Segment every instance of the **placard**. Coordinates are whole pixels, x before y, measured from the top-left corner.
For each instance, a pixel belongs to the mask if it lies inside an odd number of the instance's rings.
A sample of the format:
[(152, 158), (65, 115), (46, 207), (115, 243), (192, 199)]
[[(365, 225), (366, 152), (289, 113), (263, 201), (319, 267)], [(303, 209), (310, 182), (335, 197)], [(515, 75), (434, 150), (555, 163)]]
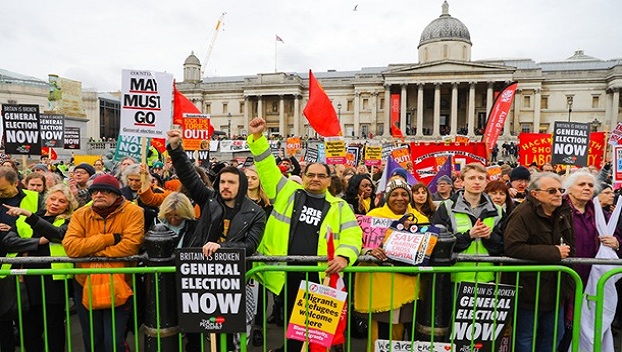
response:
[(617, 146), (613, 146), (613, 152), (612, 150), (613, 156), (613, 168), (614, 166), (613, 175), (613, 181), (614, 183), (618, 182), (622, 182), (622, 145), (615, 145)]
[(2, 116), (4, 132), (3, 136), (5, 153), (10, 154), (33, 155), (41, 155), (41, 141), (39, 119), (39, 105), (16, 105), (4, 104), (2, 107)]
[[(534, 162), (539, 165), (546, 163), (551, 163), (552, 159), (552, 134), (530, 133), (519, 133), (519, 139), (518, 148), (520, 148), (519, 157), (519, 163), (522, 165), (529, 165)], [(605, 132), (590, 132), (590, 142), (588, 150), (588, 165), (592, 165), (598, 167), (602, 166), (604, 148), (606, 147), (605, 142)]]
[(297, 154), (302, 148), (301, 138), (299, 137), (291, 137), (286, 139), (286, 155), (289, 156), (293, 156)]
[[(141, 137), (123, 135), (119, 135), (117, 141), (115, 152), (113, 159), (115, 161), (120, 161), (126, 157), (131, 157), (137, 160), (142, 160), (142, 154), (141, 150), (142, 146), (141, 141)], [(150, 144), (149, 138), (147, 138), (146, 145), (149, 146)]]
[(346, 155), (345, 142), (342, 137), (326, 137), (324, 144), (325, 148), (326, 164), (346, 164)]
[(65, 116), (61, 114), (40, 114), (40, 131), (42, 142), (42, 147), (47, 147), (64, 148), (64, 122)]
[(80, 149), (80, 140), (81, 136), (80, 128), (78, 127), (65, 127), (64, 134), (64, 149)]
[(560, 164), (582, 166), (588, 166), (588, 156), (590, 123), (567, 122), (555, 121), (552, 148), (552, 157), (551, 162), (555, 164)]
[(499, 349), (506, 325), (512, 318), (512, 313), (516, 292), (515, 287), (511, 285), (461, 282), (458, 289), (454, 322), (451, 339), (454, 343), (457, 351), (469, 350), (472, 342), (479, 352), (493, 352), (492, 347), (495, 341), (495, 352)]
[(356, 215), (357, 221), (363, 232), (363, 248), (369, 248), (371, 249), (380, 247), (384, 240), (386, 231), (390, 226), (394, 219), (374, 217), (363, 215)]
[(234, 152), (238, 152), (249, 151), (249, 149), (248, 144), (246, 140), (221, 140), (220, 142), (219, 149), (220, 147), (220, 152), (227, 152), (231, 153)]
[(337, 327), (347, 296), (346, 292), (311, 282), (303, 281), (300, 282), (299, 289), (291, 315), (287, 331), (287, 338), (303, 341), (308, 341), (329, 348), (331, 347)]
[(307, 148), (305, 152), (304, 159), (304, 161), (308, 164), (312, 163), (316, 163), (318, 160), (318, 150), (314, 148)]
[(220, 248), (211, 256), (204, 256), (201, 248), (183, 248), (176, 250), (176, 278), (179, 328), (185, 333), (239, 333), (246, 332), (246, 304), (245, 265), (245, 249), (230, 249)]
[(369, 146), (369, 145), (365, 147), (365, 153), (364, 164), (367, 166), (380, 166), (382, 163), (382, 146)]
[(210, 114), (194, 114), (184, 113), (182, 121), (183, 150), (209, 150), (209, 141), (210, 137), (209, 133), (210, 119)]
[(391, 155), (396, 162), (403, 168), (407, 170), (409, 169), (408, 164), (410, 161), (411, 163), (411, 157), (408, 146), (402, 146), (397, 148), (396, 148), (391, 151)]
[(122, 94), (120, 134), (139, 137), (166, 138), (166, 134), (172, 123), (172, 114), (171, 107), (172, 97), (173, 75), (167, 73), (144, 70), (135, 70), (123, 69), (122, 74)]
[(394, 341), (379, 339), (375, 341), (375, 348), (374, 352), (414, 352), (412, 351), (421, 352), (440, 352), (457, 351), (452, 344), (448, 343), (437, 342), (435, 341), (431, 349), (431, 343), (426, 341), (405, 341)]

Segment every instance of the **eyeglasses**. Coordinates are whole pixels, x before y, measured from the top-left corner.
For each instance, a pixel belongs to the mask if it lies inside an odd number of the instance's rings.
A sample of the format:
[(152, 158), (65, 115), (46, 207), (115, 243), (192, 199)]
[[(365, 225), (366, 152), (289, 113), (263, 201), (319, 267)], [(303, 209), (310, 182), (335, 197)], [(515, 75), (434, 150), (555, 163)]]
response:
[(305, 176), (312, 179), (317, 177), (319, 179), (325, 179), (331, 176), (324, 174), (306, 173)]
[(567, 190), (563, 188), (550, 188), (545, 190), (539, 189), (535, 189), (535, 191), (541, 191), (549, 193), (550, 195), (554, 195), (558, 192), (562, 194)]
[(77, 175), (86, 175), (89, 173), (85, 171), (74, 171), (73, 173)]
[(97, 195), (95, 194), (100, 193), (105, 196), (112, 194), (114, 192), (107, 190), (97, 189), (95, 190), (91, 190), (89, 191), (91, 195)]

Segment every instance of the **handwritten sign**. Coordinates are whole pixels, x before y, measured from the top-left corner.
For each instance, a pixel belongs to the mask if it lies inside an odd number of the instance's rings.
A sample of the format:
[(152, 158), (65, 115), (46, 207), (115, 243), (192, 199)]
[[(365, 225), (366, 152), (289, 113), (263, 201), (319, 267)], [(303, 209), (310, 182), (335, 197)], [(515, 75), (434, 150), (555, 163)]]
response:
[(363, 247), (372, 249), (377, 248), (383, 243), (385, 236), (386, 231), (394, 220), (392, 219), (374, 217), (362, 215), (356, 215), (357, 221), (363, 232)]
[(385, 252), (388, 258), (411, 265), (418, 265), (425, 264), (429, 258), (436, 243), (438, 237), (434, 234), (428, 233), (425, 225), (420, 232), (415, 232), (397, 231), (392, 229), (388, 229), (386, 235), (387, 239), (384, 245)]

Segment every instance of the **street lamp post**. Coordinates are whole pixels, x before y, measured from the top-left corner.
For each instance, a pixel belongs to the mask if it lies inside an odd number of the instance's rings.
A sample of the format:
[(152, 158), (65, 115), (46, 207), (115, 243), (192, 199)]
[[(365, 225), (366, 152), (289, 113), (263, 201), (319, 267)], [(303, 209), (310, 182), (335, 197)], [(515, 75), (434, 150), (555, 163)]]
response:
[(341, 126), (341, 112), (342, 104), (340, 103), (337, 104), (338, 114), (338, 120)]
[(227, 114), (228, 120), (228, 129), (229, 139), (232, 139), (231, 128), (231, 115), (232, 117), (231, 113), (229, 113)]
[(571, 120), (571, 115), (573, 103), (573, 96), (567, 96), (568, 112), (568, 122), (572, 121)]

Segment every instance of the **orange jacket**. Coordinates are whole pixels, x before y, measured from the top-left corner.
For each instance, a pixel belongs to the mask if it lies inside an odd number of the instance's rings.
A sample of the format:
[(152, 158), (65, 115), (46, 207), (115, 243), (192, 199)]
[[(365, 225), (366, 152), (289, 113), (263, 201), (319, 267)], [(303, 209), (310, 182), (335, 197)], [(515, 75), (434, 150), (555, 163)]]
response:
[[(149, 188), (142, 192), (142, 194), (139, 190), (139, 197), (143, 203), (149, 206), (155, 207), (159, 207), (167, 196), (172, 193), (172, 191), (164, 188), (163, 193), (154, 193), (151, 188)], [(195, 213), (195, 217), (198, 219), (200, 216), (201, 211), (199, 205), (195, 203), (194, 207)]]
[[(119, 207), (105, 219), (93, 211), (89, 204), (79, 209), (74, 213), (62, 243), (64, 247), (68, 257), (124, 257), (138, 254), (141, 245), (144, 239), (144, 217), (142, 208), (124, 199)], [(86, 279), (86, 275), (76, 275), (75, 279), (83, 286)], [(118, 243), (114, 245), (114, 234), (121, 234), (122, 238)], [(75, 267), (90, 267), (89, 263), (77, 263)], [(125, 266), (131, 266), (133, 263), (125, 262)]]

